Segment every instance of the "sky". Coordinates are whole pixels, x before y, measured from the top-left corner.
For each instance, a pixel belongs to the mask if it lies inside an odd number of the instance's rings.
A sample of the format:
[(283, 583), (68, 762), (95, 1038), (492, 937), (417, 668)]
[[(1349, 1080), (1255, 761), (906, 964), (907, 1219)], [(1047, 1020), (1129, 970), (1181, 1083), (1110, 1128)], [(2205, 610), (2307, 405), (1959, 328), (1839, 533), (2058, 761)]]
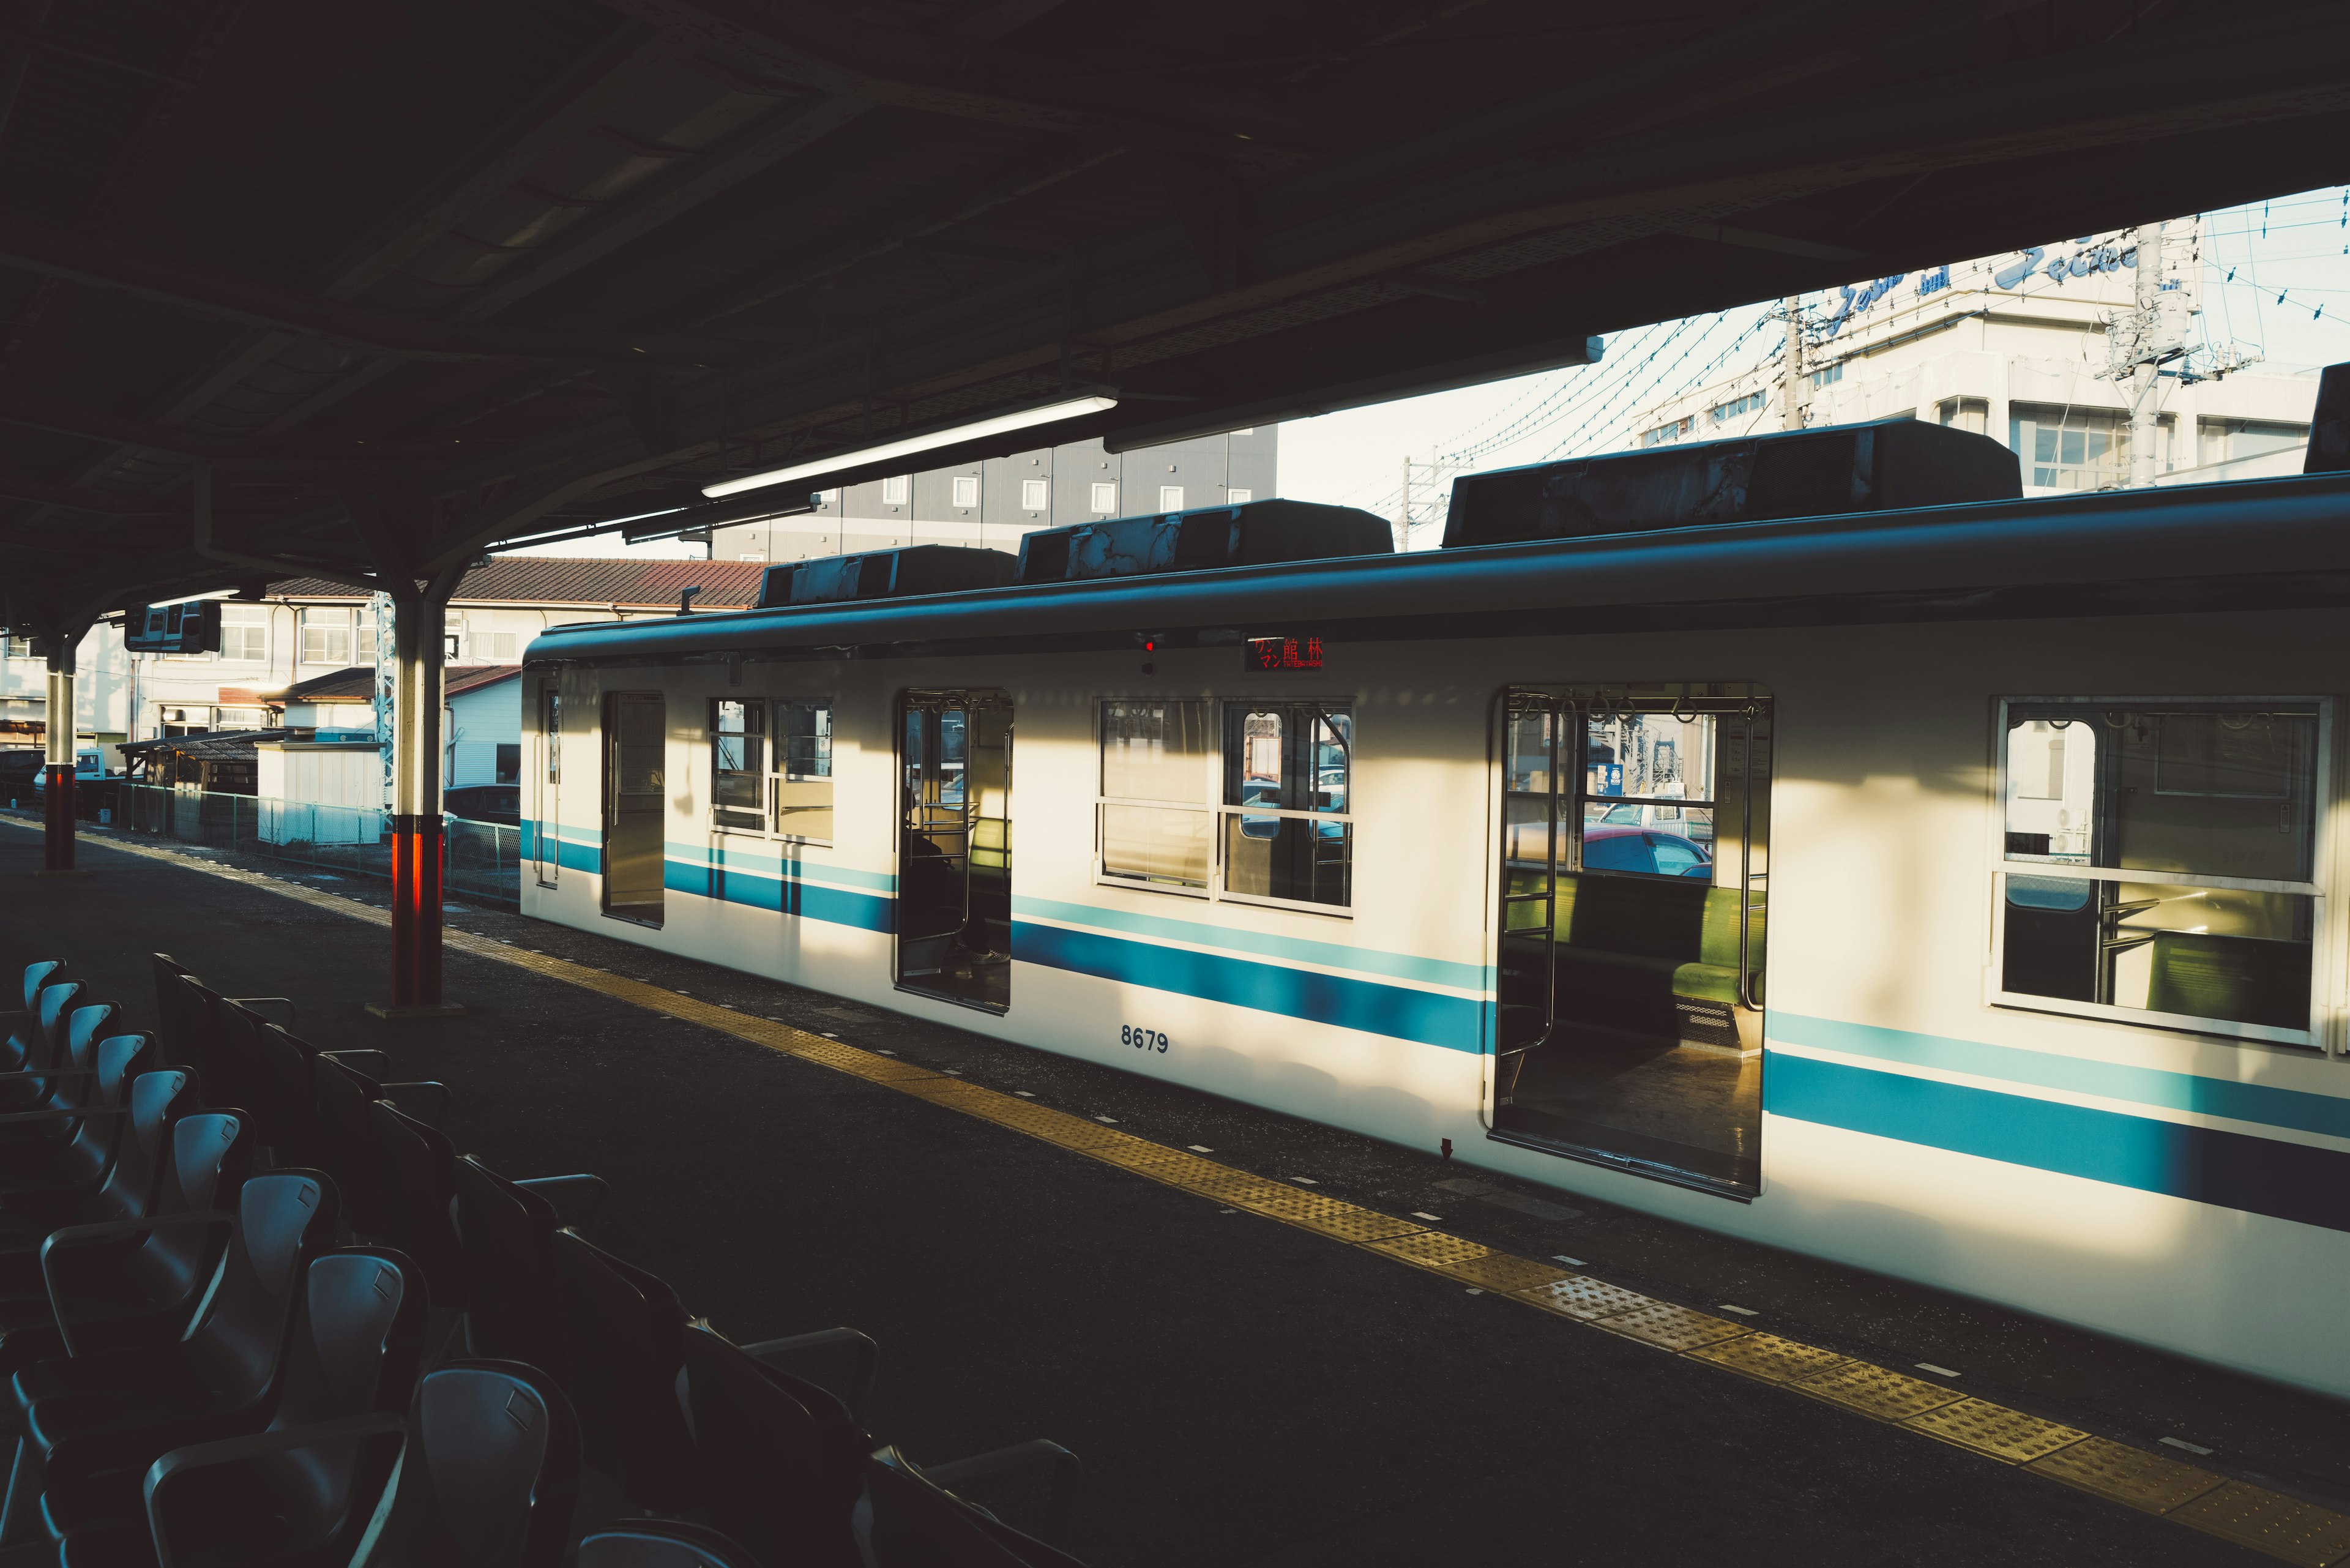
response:
[[(1783, 327), (1769, 316), (1777, 302), (1766, 301), (1711, 316), (1665, 322), (1609, 335), (1599, 362), (1284, 423), (1280, 429), (1280, 492), (1288, 497), (1360, 506), (1392, 517), (1400, 492), (1405, 461), (1466, 455), (1482, 471), (1624, 448), (1637, 432), (1637, 413), (1671, 397), (1763, 364), (1783, 348)], [(2263, 372), (2293, 373), (2350, 359), (2350, 186), (2331, 187), (2202, 214), (2200, 336), (2209, 348), (2260, 356)], [(515, 553), (574, 556), (699, 556), (703, 547), (666, 540), (635, 547), (592, 538)]]

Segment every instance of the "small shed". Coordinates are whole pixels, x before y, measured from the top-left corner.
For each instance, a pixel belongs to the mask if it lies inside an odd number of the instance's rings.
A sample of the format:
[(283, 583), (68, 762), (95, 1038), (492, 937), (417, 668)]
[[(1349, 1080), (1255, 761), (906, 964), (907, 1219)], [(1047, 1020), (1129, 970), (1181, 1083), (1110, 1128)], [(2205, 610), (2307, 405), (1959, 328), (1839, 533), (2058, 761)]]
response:
[(258, 805), (257, 835), (263, 842), (276, 844), (374, 844), (382, 832), (383, 768), (380, 748), (371, 735), (348, 739), (291, 737), (266, 740), (255, 743)]

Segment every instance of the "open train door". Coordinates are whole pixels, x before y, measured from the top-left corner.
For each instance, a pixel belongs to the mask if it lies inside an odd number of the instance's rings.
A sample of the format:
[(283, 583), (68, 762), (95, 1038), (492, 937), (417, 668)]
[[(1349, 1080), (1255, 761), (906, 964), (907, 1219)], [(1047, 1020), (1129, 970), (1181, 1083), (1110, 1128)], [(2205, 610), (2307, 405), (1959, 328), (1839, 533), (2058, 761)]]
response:
[(1499, 701), (1502, 826), (1495, 877), (1500, 900), (1492, 1136), (1669, 1181), (1747, 1196), (1759, 1189), (1765, 919), (1767, 909), (1772, 705), (1768, 693), (1742, 682), (1507, 689)]
[(896, 980), (900, 988), (1000, 1012), (1009, 1005), (1012, 853), (1011, 805), (1013, 707), (1007, 692), (988, 691), (909, 691), (901, 695), (899, 716), (900, 805), (896, 931)]

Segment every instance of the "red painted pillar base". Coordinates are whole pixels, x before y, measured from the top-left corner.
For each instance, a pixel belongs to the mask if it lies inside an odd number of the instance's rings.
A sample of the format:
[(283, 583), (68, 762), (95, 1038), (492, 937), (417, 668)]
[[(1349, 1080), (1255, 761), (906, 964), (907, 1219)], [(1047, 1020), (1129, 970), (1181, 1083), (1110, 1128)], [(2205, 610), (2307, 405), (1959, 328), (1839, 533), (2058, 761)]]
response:
[(72, 766), (48, 765), (44, 792), (45, 814), (45, 871), (51, 873), (69, 872), (75, 869), (75, 771)]
[(445, 854), (442, 818), (436, 815), (423, 817), (392, 816), (392, 995), (389, 1004), (369, 1004), (368, 1012), (387, 1018), (449, 1015), (463, 1012), (463, 1007), (443, 1002), (442, 966), (442, 900)]

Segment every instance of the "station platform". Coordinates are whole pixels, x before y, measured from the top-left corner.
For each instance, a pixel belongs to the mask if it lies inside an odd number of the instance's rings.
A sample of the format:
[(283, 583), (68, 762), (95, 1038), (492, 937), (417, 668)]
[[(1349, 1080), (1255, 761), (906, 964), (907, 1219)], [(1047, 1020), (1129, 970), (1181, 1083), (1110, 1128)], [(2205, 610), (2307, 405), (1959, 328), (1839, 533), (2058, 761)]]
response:
[[(0, 966), (59, 955), (141, 1025), (153, 1021), (150, 953), (167, 951), (225, 993), (290, 996), (299, 1033), (321, 1047), (385, 1049), (403, 1075), (448, 1083), (455, 1144), (515, 1177), (595, 1171), (615, 1193), (597, 1241), (674, 1284), (689, 1309), (740, 1342), (847, 1324), (882, 1346), (869, 1427), (920, 1463), (1049, 1436), (1081, 1455), (1086, 1479), (1064, 1547), (1095, 1568), (1485, 1563), (2215, 1564), (2350, 1559), (2350, 1459), (2341, 1404), (1943, 1294), (1668, 1223), (1425, 1154), (498, 910), (451, 909), (446, 991), (463, 1016), (387, 1022), (363, 1011), (387, 986), (386, 888), (104, 832), (83, 839), (78, 877), (37, 880), (39, 832), (0, 820)], [(2215, 1478), (2180, 1501), (2029, 1462), (1961, 1420), (1906, 1425), (1796, 1386), (1722, 1333), (1787, 1340), (1780, 1360), (1847, 1357), (2055, 1428)], [(1651, 1299), (1615, 1322), (1525, 1300), (1519, 1281), (1558, 1271)], [(1285, 1224), (1247, 1177), (1331, 1201), (1295, 1205)]]

